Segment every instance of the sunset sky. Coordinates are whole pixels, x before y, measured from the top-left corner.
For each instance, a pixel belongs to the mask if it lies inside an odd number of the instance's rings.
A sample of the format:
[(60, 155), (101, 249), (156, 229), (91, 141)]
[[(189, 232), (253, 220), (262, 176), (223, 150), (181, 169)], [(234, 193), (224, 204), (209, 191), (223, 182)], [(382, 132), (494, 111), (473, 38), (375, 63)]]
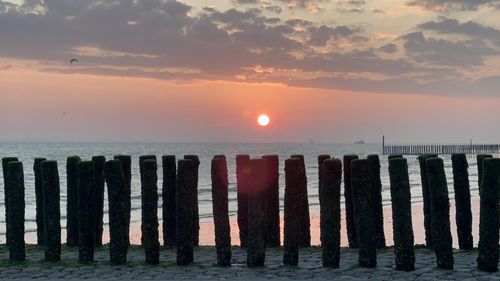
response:
[[(34, 140), (40, 141), (207, 142), (304, 142), (350, 143), (361, 138), (368, 142), (380, 142), (382, 134), (395, 143), (467, 143), (471, 138), (477, 143), (500, 143), (500, 0), (206, 0), (137, 0), (115, 1), (78, 0), (0, 1), (0, 141)], [(268, 127), (259, 127), (256, 120), (260, 113), (269, 114), (271, 121)], [(80, 61), (69, 64), (73, 57)]]

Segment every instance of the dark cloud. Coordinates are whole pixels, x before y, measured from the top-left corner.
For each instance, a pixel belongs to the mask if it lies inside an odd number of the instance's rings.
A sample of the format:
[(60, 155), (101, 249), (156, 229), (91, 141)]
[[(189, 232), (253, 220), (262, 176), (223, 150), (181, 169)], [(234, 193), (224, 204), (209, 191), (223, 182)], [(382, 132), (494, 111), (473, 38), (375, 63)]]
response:
[(397, 52), (398, 50), (398, 46), (396, 44), (390, 43), (379, 48), (379, 51), (381, 51), (388, 54), (392, 54)]
[(440, 11), (471, 11), (476, 10), (483, 6), (494, 7), (498, 8), (500, 1), (498, 0), (415, 0), (407, 3), (407, 5), (414, 6), (418, 6), (423, 8), (427, 10)]

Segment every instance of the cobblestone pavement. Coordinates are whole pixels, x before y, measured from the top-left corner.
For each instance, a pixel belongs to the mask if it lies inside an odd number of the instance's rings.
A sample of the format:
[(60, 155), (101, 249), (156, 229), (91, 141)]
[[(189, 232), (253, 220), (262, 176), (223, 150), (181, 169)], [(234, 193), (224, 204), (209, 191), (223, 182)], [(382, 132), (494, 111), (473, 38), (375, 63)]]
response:
[(394, 257), (392, 247), (378, 251), (378, 266), (374, 269), (360, 268), (357, 263), (357, 251), (350, 249), (342, 249), (340, 268), (336, 269), (323, 268), (321, 264), (321, 248), (317, 247), (301, 249), (298, 267), (288, 267), (282, 265), (282, 249), (276, 248), (267, 250), (266, 257), (266, 266), (262, 268), (252, 269), (246, 267), (246, 252), (238, 247), (233, 247), (233, 266), (224, 268), (215, 266), (215, 247), (198, 247), (195, 251), (195, 264), (183, 267), (175, 265), (175, 249), (161, 249), (160, 265), (148, 265), (144, 263), (144, 251), (138, 246), (132, 246), (128, 255), (129, 262), (125, 265), (113, 266), (109, 264), (109, 254), (106, 246), (96, 251), (95, 262), (88, 264), (81, 264), (77, 262), (78, 252), (76, 248), (69, 248), (63, 247), (62, 256), (62, 261), (58, 263), (49, 263), (43, 262), (43, 249), (35, 246), (27, 246), (27, 261), (19, 263), (12, 263), (8, 261), (8, 249), (3, 244), (0, 248), (0, 279), (44, 279), (48, 280), (57, 279), (126, 280), (160, 279), (165, 280), (191, 279), (200, 280), (251, 280), (262, 279), (289, 280), (319, 279), (362, 280), (370, 279), (377, 280), (500, 280), (500, 274), (480, 272), (476, 270), (477, 250), (469, 251), (455, 251), (455, 270), (440, 270), (435, 267), (435, 257), (433, 252), (425, 249), (416, 249), (416, 270), (412, 272), (402, 272), (394, 270)]

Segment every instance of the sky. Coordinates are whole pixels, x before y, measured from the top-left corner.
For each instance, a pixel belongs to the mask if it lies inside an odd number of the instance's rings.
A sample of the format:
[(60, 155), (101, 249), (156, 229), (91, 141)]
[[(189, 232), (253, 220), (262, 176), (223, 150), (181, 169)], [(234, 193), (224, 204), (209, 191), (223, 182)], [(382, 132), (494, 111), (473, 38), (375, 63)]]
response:
[[(216, 0), (137, 0), (115, 1), (80, 0), (0, 0), (0, 141), (241, 142), (300, 142), (351, 143), (360, 139), (370, 142), (380, 142), (383, 134), (392, 143), (467, 143), (471, 138), (477, 143), (500, 143), (500, 0)], [(261, 113), (269, 114), (271, 121), (268, 127), (257, 126), (256, 118)]]

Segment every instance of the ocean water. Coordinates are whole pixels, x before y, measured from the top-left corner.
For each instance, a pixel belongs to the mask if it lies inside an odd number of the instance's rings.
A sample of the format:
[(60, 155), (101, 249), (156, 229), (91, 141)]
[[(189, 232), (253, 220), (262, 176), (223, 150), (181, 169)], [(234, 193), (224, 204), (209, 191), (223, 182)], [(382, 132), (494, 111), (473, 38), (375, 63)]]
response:
[[(148, 144), (100, 143), (0, 143), (0, 157), (18, 157), (24, 166), (26, 211), (25, 215), (26, 239), (27, 243), (36, 243), (35, 200), (33, 164), (33, 158), (40, 157), (58, 161), (61, 190), (61, 226), (63, 227), (62, 240), (65, 241), (66, 211), (66, 157), (78, 154), (85, 161), (96, 155), (103, 155), (110, 160), (114, 155), (123, 154), (132, 155), (132, 201), (131, 228), (140, 229), (141, 218), (140, 181), (138, 162), (141, 155), (157, 155), (158, 159), (163, 155), (176, 155), (177, 159), (181, 159), (186, 154), (197, 154), (200, 158), (199, 183), (199, 209), (201, 222), (212, 223), (212, 217), (210, 163), (213, 156), (217, 154), (225, 154), (228, 162), (229, 182), (229, 208), (230, 216), (236, 216), (237, 209), (236, 190), (235, 158), (237, 154), (249, 154), (253, 159), (266, 154), (277, 154), (280, 159), (280, 207), (283, 212), (284, 184), (284, 160), (295, 154), (303, 154), (305, 158), (308, 184), (308, 193), (311, 217), (319, 215), (318, 185), (318, 171), (317, 156), (321, 154), (329, 154), (336, 158), (342, 159), (343, 155), (350, 154), (357, 154), (362, 158), (369, 154), (381, 154), (381, 144), (248, 144)], [(412, 202), (417, 203), (422, 201), (419, 164), (415, 156), (407, 156), (409, 168)], [(383, 204), (390, 205), (390, 197), (388, 167), (387, 157), (380, 155)], [(471, 192), (471, 196), (476, 199), (478, 195), (476, 158), (472, 155), (468, 157)], [(2, 191), (0, 195), (0, 243), (5, 243), (5, 211), (3, 185), (3, 177), (0, 177), (0, 184)], [(450, 197), (454, 199), (451, 160), (449, 155), (443, 155), (448, 182)], [(160, 159), (158, 173), (158, 186), (161, 193), (162, 174)], [(105, 232), (108, 221), (107, 210), (107, 192), (105, 192)], [(158, 213), (161, 226), (161, 194)]]

